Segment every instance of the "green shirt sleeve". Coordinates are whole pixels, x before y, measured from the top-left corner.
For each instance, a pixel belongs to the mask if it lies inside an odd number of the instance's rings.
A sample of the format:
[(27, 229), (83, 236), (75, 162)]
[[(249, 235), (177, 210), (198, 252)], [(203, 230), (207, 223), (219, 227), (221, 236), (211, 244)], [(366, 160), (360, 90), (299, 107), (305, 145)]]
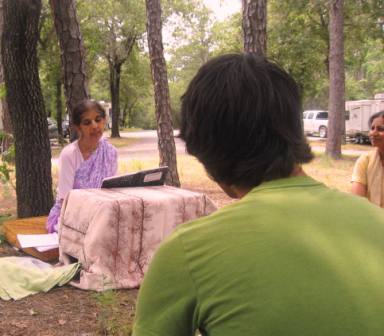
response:
[(165, 242), (161, 246), (155, 255), (145, 276), (139, 294), (136, 313), (133, 336), (191, 336), (195, 335), (196, 325), (195, 311), (197, 300), (195, 286), (190, 276), (188, 268), (185, 261), (183, 247), (176, 232)]

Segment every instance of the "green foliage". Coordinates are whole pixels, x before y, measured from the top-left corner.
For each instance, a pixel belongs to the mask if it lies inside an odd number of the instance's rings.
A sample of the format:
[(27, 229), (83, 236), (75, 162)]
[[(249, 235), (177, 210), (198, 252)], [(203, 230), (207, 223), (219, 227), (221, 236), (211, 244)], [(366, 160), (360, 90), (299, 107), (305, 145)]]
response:
[(1, 153), (1, 160), (5, 163), (11, 164), (14, 165), (15, 163), (15, 157), (16, 155), (15, 150), (15, 146), (12, 144), (8, 149), (8, 150)]
[[(39, 67), (39, 73), (41, 84), (47, 115), (52, 117), (56, 117), (56, 86), (58, 81), (61, 81), (61, 66), (60, 51), (52, 17), (48, 0), (44, 0), (40, 19), (39, 30), (40, 31), (38, 47)], [(65, 102), (63, 93), (60, 101)]]
[(99, 324), (100, 333), (104, 335), (129, 336), (132, 334), (132, 321), (125, 319), (119, 318), (119, 315), (122, 315), (121, 305), (128, 306), (123, 309), (130, 310), (130, 317), (132, 318), (134, 314), (134, 303), (132, 299), (127, 302), (121, 302), (117, 292), (113, 290), (108, 290), (103, 292), (95, 294), (94, 297), (98, 304), (99, 308), (98, 320)]
[[(210, 10), (200, 1), (196, 0), (190, 0), (186, 2), (184, 9), (177, 1), (172, 3), (177, 9), (172, 19), (173, 30), (172, 34), (173, 38), (173, 44), (169, 45), (167, 50), (169, 55), (168, 68), (169, 86), (170, 90), (171, 108), (174, 125), (177, 127), (179, 123), (180, 98), (186, 89), (188, 84), (201, 65), (208, 61), (211, 56), (211, 51), (214, 45), (213, 33), (212, 31), (213, 23)], [(187, 13), (185, 9), (189, 9)]]
[[(145, 11), (144, 2), (131, 0), (111, 0), (107, 1), (101, 0), (88, 0), (78, 3), (78, 11), (81, 18), (81, 26), (87, 51), (87, 61), (91, 96), (97, 100), (111, 101), (110, 94), (110, 74), (111, 66), (122, 64), (120, 78), (120, 107), (123, 117), (123, 127), (134, 127), (150, 129), (155, 127), (153, 95), (149, 59), (143, 47), (144, 43), (143, 38), (145, 30)], [(132, 37), (136, 38), (136, 42), (130, 51), (128, 43)]]
[(3, 131), (0, 131), (0, 182), (3, 184), (7, 192), (7, 186), (9, 185), (15, 189), (15, 186), (13, 182), (11, 174), (14, 170), (13, 168), (15, 164), (15, 145), (11, 143), (7, 150), (3, 150), (4, 143), (10, 140), (12, 142), (12, 135), (9, 134)]
[[(156, 127), (154, 101), (149, 59), (146, 47), (144, 1), (128, 0), (85, 0), (77, 2), (77, 10), (86, 50), (88, 80), (92, 99), (110, 101), (110, 58), (122, 59), (126, 51), (126, 43), (129, 36), (136, 34), (137, 42), (121, 67), (120, 108), (124, 117), (123, 126), (150, 129)], [(274, 59), (290, 72), (302, 89), (305, 108), (328, 108), (328, 50), (329, 46), (328, 29), (328, 9), (326, 1), (312, 0), (268, 0), (268, 56)], [(242, 51), (243, 47), (241, 13), (236, 13), (221, 21), (215, 21), (210, 11), (204, 4), (203, 0), (162, 0), (164, 30), (172, 34), (172, 42), (165, 43), (165, 52), (167, 60), (172, 114), (175, 127), (179, 125), (180, 98), (185, 91), (189, 82), (200, 66), (212, 57), (225, 53)], [(361, 1), (345, 0), (345, 48), (346, 100), (372, 98), (375, 93), (384, 91), (384, 56), (383, 1), (379, 0)], [(40, 74), (47, 110), (54, 114), (56, 99), (56, 83), (60, 76), (60, 54), (49, 8), (48, 0), (44, 0), (41, 22), (39, 51), (40, 63)], [(0, 96), (5, 93), (0, 87)]]

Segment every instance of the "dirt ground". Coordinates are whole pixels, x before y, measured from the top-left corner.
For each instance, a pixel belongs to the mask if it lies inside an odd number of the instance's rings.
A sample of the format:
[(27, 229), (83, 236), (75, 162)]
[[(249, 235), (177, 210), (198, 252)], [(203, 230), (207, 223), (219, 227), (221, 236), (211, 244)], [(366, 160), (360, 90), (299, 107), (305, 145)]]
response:
[[(120, 290), (98, 293), (80, 290), (68, 285), (53, 289), (47, 293), (37, 294), (18, 301), (0, 301), (0, 336), (64, 336), (117, 335), (130, 335), (134, 316), (137, 290)], [(220, 207), (232, 201), (218, 188), (204, 191)], [(16, 251), (6, 244), (1, 244), (0, 249), (0, 256), (23, 255)], [(198, 190), (194, 187), (194, 190), (202, 192), (203, 190)]]

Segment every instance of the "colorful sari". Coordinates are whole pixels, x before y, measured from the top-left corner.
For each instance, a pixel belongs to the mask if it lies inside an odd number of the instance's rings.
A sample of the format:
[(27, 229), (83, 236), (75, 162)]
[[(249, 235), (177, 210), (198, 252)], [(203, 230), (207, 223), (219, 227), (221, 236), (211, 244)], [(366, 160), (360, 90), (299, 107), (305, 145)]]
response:
[[(88, 159), (84, 161), (76, 171), (74, 178), (73, 189), (81, 189), (100, 188), (104, 178), (115, 175), (117, 171), (117, 150), (103, 138), (99, 142), (97, 149)], [(58, 222), (61, 210), (63, 199), (58, 198), (56, 201), (49, 214), (47, 222), (47, 228), (48, 232), (57, 232), (58, 228)]]

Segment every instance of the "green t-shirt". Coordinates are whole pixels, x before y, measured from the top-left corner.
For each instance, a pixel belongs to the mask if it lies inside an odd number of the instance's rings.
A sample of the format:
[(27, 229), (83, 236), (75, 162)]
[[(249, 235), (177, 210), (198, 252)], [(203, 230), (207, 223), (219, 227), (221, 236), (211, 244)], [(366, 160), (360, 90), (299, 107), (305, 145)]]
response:
[(308, 177), (293, 177), (264, 183), (254, 189), (239, 201), (223, 208), (211, 215), (181, 226), (164, 242), (156, 254), (145, 277), (139, 296), (134, 332), (134, 336), (193, 336), (198, 328), (202, 335), (219, 336), (275, 335), (280, 336), (373, 336), (384, 335), (384, 210), (369, 203), (366, 199), (332, 190)]

